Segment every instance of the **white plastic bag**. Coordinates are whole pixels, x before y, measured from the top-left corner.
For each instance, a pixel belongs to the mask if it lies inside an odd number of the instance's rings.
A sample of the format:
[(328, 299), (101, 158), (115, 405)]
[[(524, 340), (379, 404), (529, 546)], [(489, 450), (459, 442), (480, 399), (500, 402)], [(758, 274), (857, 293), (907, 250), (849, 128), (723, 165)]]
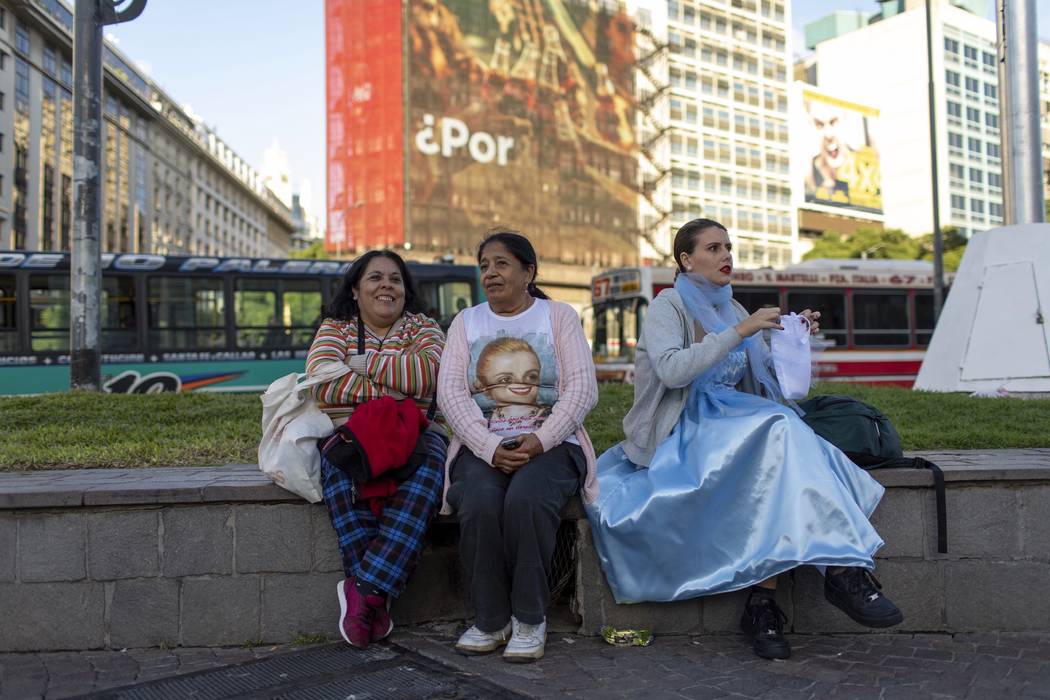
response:
[(788, 315), (783, 315), (780, 320), (783, 330), (773, 329), (771, 333), (771, 353), (778, 381), (785, 398), (795, 400), (804, 399), (808, 394), (810, 386), (812, 368), (810, 338), (810, 323), (805, 317), (792, 313)]
[(316, 385), (337, 379), (349, 372), (349, 366), (341, 362), (326, 363), (314, 376), (292, 373), (275, 380), (261, 397), (263, 406), (262, 421), (262, 438), (259, 445), (258, 456), (260, 470), (275, 483), (313, 503), (320, 501), (323, 495), (320, 474), (320, 456), (316, 444), (318, 439), (329, 436), (335, 430), (332, 421), (319, 409), (310, 389)]

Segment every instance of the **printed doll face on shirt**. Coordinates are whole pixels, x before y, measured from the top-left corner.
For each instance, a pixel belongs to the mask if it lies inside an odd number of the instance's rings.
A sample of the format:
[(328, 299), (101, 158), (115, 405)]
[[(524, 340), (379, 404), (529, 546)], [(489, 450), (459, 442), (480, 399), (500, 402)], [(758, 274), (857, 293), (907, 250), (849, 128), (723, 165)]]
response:
[(494, 341), (485, 346), (478, 359), (476, 373), (476, 390), (484, 393), (499, 406), (514, 405), (535, 405), (538, 397), (541, 371), (540, 361), (536, 353), (526, 341), (514, 338), (506, 338)]

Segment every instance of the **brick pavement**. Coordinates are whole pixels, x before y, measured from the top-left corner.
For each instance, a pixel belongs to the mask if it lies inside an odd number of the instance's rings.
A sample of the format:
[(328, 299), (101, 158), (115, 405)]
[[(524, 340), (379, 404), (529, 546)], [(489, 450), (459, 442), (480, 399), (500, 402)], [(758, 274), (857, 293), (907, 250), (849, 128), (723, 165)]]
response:
[[(648, 700), (695, 698), (775, 698), (779, 700), (810, 698), (869, 698), (885, 700), (900, 698), (1050, 698), (1050, 633), (994, 633), (943, 635), (791, 635), (794, 653), (789, 661), (771, 662), (755, 658), (739, 636), (661, 636), (648, 648), (615, 648), (596, 638), (552, 632), (545, 660), (531, 665), (506, 665), (497, 655), (463, 658), (450, 649), (459, 627), (445, 624), (417, 627), (395, 632), (393, 650), (402, 647), (445, 665), (450, 674), (478, 676), (505, 689), (538, 698), (644, 698)], [(60, 698), (236, 664), (297, 650), (291, 646), (253, 648), (223, 648), (0, 655), (0, 699)]]

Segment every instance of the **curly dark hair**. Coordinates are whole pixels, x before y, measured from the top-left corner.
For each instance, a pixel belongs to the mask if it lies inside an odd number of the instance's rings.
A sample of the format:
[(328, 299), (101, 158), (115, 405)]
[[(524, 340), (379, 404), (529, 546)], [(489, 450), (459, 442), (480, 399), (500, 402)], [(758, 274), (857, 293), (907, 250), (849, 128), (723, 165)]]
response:
[(421, 313), (423, 309), (413, 279), (405, 262), (396, 252), (389, 250), (374, 250), (366, 253), (357, 258), (347, 270), (334, 296), (325, 311), (326, 316), (337, 320), (348, 321), (355, 319), (359, 313), (359, 307), (353, 295), (353, 289), (358, 286), (365, 271), (372, 260), (378, 257), (384, 257), (394, 261), (399, 268), (405, 288), (404, 311), (410, 313)]
[(528, 286), (528, 293), (535, 298), (544, 299), (550, 299), (534, 282), (538, 273), (538, 265), (536, 252), (530, 241), (519, 232), (512, 229), (498, 227), (488, 231), (485, 237), (479, 245), (477, 251), (477, 258), (479, 265), (483, 251), (486, 246), (494, 242), (500, 243), (525, 267), (531, 266), (533, 270), (533, 277)]

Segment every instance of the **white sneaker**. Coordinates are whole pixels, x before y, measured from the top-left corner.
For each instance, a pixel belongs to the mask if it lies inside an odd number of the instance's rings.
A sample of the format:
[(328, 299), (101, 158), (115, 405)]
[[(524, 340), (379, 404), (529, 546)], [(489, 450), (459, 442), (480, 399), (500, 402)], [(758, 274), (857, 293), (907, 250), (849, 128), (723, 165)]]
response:
[(470, 627), (459, 639), (454, 648), (461, 653), (470, 655), (490, 653), (498, 648), (507, 644), (511, 636), (512, 624), (508, 623), (503, 629), (492, 633), (483, 632), (476, 625)]
[(543, 658), (546, 636), (546, 621), (542, 622), (536, 626), (523, 623), (512, 617), (513, 633), (503, 654), (504, 660), (517, 663), (528, 663)]

